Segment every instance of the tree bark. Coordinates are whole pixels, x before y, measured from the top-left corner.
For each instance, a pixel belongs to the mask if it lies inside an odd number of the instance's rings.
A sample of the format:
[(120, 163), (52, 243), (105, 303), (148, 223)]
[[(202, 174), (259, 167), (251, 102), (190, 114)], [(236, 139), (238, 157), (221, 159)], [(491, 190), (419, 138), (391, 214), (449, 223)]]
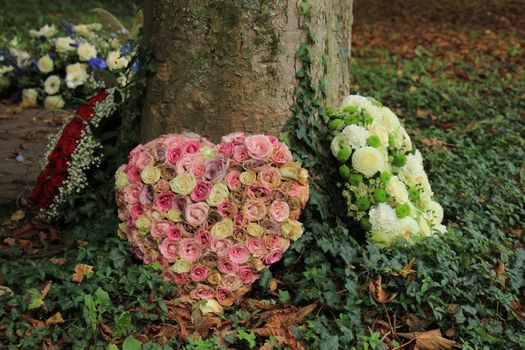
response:
[[(305, 25), (306, 18), (300, 14), (299, 7), (304, 0), (146, 0), (144, 8), (144, 35), (152, 50), (152, 62), (154, 73), (148, 78), (141, 125), (141, 138), (147, 140), (169, 132), (193, 131), (217, 141), (223, 135), (234, 131), (259, 132), (278, 134), (291, 115), (290, 108), (294, 101), (294, 92), (297, 85), (296, 72), (302, 67), (296, 56), (299, 47), (306, 39)], [(312, 49), (315, 64), (312, 73), (313, 79), (325, 78), (325, 102), (332, 105), (338, 102), (339, 98), (349, 92), (350, 56), (352, 13), (352, 0), (308, 0), (310, 29), (316, 39)]]

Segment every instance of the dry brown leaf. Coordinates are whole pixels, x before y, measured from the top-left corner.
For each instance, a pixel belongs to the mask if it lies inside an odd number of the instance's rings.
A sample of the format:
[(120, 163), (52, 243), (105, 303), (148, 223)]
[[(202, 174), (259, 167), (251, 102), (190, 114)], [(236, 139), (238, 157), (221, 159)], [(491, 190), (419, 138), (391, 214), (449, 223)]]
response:
[(15, 239), (13, 238), (5, 238), (3, 242), (6, 244), (10, 247), (14, 246), (16, 243)]
[(65, 322), (60, 312), (58, 312), (56, 313), (45, 321), (45, 324), (48, 326), (54, 325), (61, 324)]
[(20, 317), (22, 320), (28, 322), (33, 328), (40, 329), (46, 328), (46, 326), (44, 322), (36, 319), (27, 314), (22, 314)]
[(369, 289), (372, 295), (372, 296), (378, 303), (385, 304), (389, 302), (397, 297), (397, 293), (394, 293), (389, 296), (387, 296), (382, 286), (382, 279), (381, 275), (378, 275), (375, 281), (370, 281), (369, 285)]
[(50, 260), (50, 263), (60, 266), (61, 266), (67, 263), (67, 259), (65, 258), (52, 257)]
[(262, 328), (258, 328), (250, 329), (249, 331), (255, 333), (253, 334), (259, 335), (265, 337), (275, 336), (276, 337), (286, 337), (288, 331), (284, 328), (279, 328), (271, 327), (273, 328), (268, 327), (264, 327)]
[(21, 249), (25, 250), (31, 248), (32, 244), (31, 241), (23, 239), (21, 239), (18, 241), (18, 245)]
[(93, 272), (93, 266), (88, 265), (80, 263), (75, 266), (75, 271), (72, 275), (72, 281), (77, 283), (81, 283), (87, 273), (89, 273)]
[(422, 138), (418, 140), (421, 143), (427, 146), (431, 146), (446, 147), (453, 148), (457, 147), (457, 145), (449, 143), (433, 138)]
[(439, 329), (423, 332), (397, 333), (397, 335), (410, 340), (415, 340), (417, 348), (421, 350), (447, 350), (452, 348), (456, 343), (456, 342), (442, 337), (441, 332)]
[(498, 259), (497, 260), (494, 269), (496, 273), (500, 287), (505, 287), (506, 280), (506, 276), (505, 267), (504, 263)]
[(413, 86), (410, 86), (409, 90), (407, 90), (411, 93), (413, 93), (417, 91), (417, 87)]
[(417, 117), (426, 117), (431, 113), (425, 109), (421, 108), (418, 108), (416, 114)]
[(46, 297), (50, 290), (52, 285), (52, 281), (48, 281), (44, 287), (42, 288), (40, 294), (41, 292), (42, 299)]
[(517, 300), (513, 300), (512, 304), (513, 310), (514, 313), (517, 319), (523, 322), (525, 321), (525, 307)]

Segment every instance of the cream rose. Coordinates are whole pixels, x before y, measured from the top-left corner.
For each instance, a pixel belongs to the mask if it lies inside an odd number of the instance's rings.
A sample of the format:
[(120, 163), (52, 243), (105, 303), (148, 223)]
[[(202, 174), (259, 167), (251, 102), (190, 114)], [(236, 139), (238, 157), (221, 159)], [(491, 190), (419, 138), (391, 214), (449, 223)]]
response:
[(212, 227), (210, 232), (215, 239), (223, 239), (228, 237), (232, 235), (234, 226), (232, 219), (226, 218), (218, 222)]
[(106, 60), (108, 67), (110, 70), (114, 70), (126, 68), (129, 63), (129, 61), (126, 57), (122, 56), (121, 55), (119, 51), (110, 51), (107, 56)]
[(210, 206), (214, 207), (218, 207), (224, 200), (228, 198), (229, 194), (228, 188), (225, 183), (220, 182), (220, 183), (215, 184), (212, 188), (208, 197), (206, 201)]
[(174, 177), (170, 182), (171, 189), (176, 193), (183, 195), (189, 195), (193, 190), (196, 184), (196, 180), (192, 173), (181, 173)]
[(97, 56), (97, 52), (96, 47), (88, 43), (83, 43), (81, 44), (80, 44), (77, 50), (77, 51), (80, 61), (87, 61), (91, 58)]
[(77, 64), (68, 65), (66, 68), (66, 84), (69, 88), (73, 89), (83, 84), (88, 79), (88, 75), (84, 64), (76, 63)]
[(246, 232), (250, 235), (256, 237), (261, 237), (263, 236), (265, 231), (263, 227), (256, 223), (251, 222), (246, 228)]
[(148, 165), (142, 170), (141, 174), (141, 178), (144, 183), (149, 184), (154, 184), (159, 181), (161, 174), (161, 173), (158, 167), (150, 165)]
[(70, 51), (75, 50), (75, 40), (69, 37), (60, 37), (55, 40), (55, 43), (56, 51), (60, 53), (66, 53)]
[(54, 95), (50, 96), (47, 96), (44, 101), (44, 107), (48, 110), (53, 110), (60, 109), (64, 107), (65, 103), (61, 95)]
[(54, 68), (54, 65), (53, 61), (49, 55), (45, 55), (41, 57), (37, 62), (38, 69), (43, 73), (48, 73), (52, 72)]
[(408, 200), (408, 192), (404, 183), (396, 176), (392, 176), (390, 180), (387, 184), (385, 188), (385, 189), (389, 196), (390, 196), (398, 203), (406, 203)]
[(57, 93), (60, 89), (61, 81), (58, 75), (51, 75), (45, 80), (44, 85), (44, 89), (45, 93), (49, 95), (53, 95)]
[(257, 175), (255, 172), (251, 171), (246, 171), (241, 173), (239, 178), (241, 183), (246, 186), (254, 184), (257, 180)]
[(22, 105), (25, 107), (36, 107), (37, 105), (37, 101), (38, 93), (36, 89), (23, 89), (22, 92)]

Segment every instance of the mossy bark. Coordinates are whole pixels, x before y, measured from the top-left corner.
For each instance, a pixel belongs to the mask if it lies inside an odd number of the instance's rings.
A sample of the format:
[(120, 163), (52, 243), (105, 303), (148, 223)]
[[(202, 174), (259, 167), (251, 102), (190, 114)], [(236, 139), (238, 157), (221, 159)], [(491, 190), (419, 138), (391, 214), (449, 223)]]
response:
[[(154, 72), (148, 79), (141, 126), (142, 139), (147, 140), (166, 133), (185, 131), (193, 131), (217, 141), (223, 135), (234, 131), (261, 132), (279, 134), (291, 113), (289, 109), (294, 100), (294, 92), (297, 84), (296, 71), (301, 67), (296, 55), (300, 44), (305, 41), (304, 17), (300, 15), (299, 8), (301, 0), (146, 0), (144, 9), (145, 19), (144, 34), (152, 49), (152, 60)], [(310, 12), (309, 16), (316, 42), (313, 48), (315, 64), (313, 75), (316, 80), (324, 76), (326, 84), (325, 94), (327, 103), (332, 104), (349, 91), (351, 25), (352, 21), (352, 0), (309, 0)]]

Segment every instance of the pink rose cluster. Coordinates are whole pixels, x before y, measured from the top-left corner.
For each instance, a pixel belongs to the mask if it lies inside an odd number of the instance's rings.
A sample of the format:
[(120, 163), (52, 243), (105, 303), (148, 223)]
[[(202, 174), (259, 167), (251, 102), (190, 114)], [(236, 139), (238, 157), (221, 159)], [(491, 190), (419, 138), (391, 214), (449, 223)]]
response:
[(292, 241), (301, 237), (303, 229), (298, 219), (309, 197), (308, 174), (293, 158), (287, 146), (275, 137), (267, 135), (248, 135), (238, 132), (223, 137), (219, 145), (214, 144), (199, 135), (190, 133), (162, 136), (144, 145), (140, 145), (131, 151), (127, 162), (116, 171), (116, 199), (119, 209), (119, 235), (131, 243), (135, 254), (147, 264), (156, 263), (165, 279), (177, 284), (180, 295), (188, 294), (195, 299), (213, 299), (223, 306), (231, 306), (237, 294), (247, 290), (258, 277), (261, 270), (280, 260)]

